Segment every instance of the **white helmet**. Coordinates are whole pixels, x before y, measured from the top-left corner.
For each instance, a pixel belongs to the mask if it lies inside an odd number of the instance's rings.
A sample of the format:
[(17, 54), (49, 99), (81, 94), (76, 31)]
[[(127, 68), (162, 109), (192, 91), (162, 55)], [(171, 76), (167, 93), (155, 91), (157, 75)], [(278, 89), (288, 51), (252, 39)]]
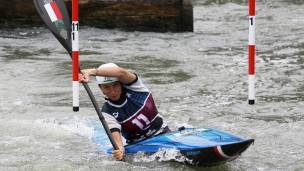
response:
[[(108, 77), (96, 76), (96, 80), (98, 85), (101, 84), (105, 84), (114, 82), (119, 81), (117, 77)], [(107, 64), (103, 64), (99, 66), (99, 68), (114, 67), (118, 67), (116, 64), (112, 63), (105, 63)]]

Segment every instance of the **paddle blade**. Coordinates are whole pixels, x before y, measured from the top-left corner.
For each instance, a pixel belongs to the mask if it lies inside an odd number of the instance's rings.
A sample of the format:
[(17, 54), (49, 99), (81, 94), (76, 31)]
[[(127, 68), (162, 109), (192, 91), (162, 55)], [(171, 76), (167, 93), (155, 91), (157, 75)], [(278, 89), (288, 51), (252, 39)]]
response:
[(41, 17), (47, 26), (57, 39), (67, 51), (68, 51), (70, 55), (72, 51), (71, 34), (71, 30), (69, 16), (65, 5), (63, 1), (64, 0), (34, 0), (35, 6)]

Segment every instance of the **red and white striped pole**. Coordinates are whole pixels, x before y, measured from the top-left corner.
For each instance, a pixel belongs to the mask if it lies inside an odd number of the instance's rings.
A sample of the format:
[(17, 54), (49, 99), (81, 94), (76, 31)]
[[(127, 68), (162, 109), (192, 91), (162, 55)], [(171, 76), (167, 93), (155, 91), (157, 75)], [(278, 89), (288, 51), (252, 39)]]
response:
[(79, 48), (79, 37), (78, 30), (79, 32), (78, 13), (78, 0), (72, 0), (72, 31), (71, 35), (72, 39), (72, 69), (73, 87), (73, 111), (75, 112), (79, 111), (79, 81), (78, 77), (79, 69), (79, 52), (78, 54)]
[(249, 35), (248, 54), (249, 52), (248, 61), (248, 65), (249, 83), (249, 94), (248, 103), (250, 104), (254, 104), (255, 102), (255, 91), (254, 93), (255, 85), (254, 87), (255, 81), (255, 0), (249, 0)]

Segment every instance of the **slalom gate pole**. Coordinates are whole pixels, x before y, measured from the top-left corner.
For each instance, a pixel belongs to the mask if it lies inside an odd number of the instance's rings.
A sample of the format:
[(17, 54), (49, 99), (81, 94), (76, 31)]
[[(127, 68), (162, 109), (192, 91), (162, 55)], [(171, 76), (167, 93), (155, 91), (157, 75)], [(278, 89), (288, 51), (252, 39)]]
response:
[(255, 84), (254, 86), (255, 82), (255, 0), (249, 0), (249, 34), (248, 53), (248, 65), (249, 83), (249, 94), (248, 103), (252, 105), (253, 104), (255, 104)]
[(73, 111), (75, 112), (79, 111), (79, 80), (78, 76), (79, 72), (79, 32), (78, 10), (78, 0), (72, 0), (72, 30), (71, 34), (72, 42), (72, 70), (73, 90)]

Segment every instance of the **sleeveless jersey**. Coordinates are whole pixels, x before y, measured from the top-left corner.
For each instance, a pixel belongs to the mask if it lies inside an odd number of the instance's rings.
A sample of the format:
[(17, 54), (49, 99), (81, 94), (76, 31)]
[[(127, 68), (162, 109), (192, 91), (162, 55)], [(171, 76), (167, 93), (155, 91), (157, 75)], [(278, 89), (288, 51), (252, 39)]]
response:
[(154, 100), (151, 93), (148, 88), (145, 87), (141, 81), (137, 75), (137, 81), (131, 85), (125, 86), (126, 90), (126, 99), (124, 103), (120, 105), (114, 104), (107, 100), (104, 105), (101, 112), (105, 115), (110, 115), (111, 117), (107, 116), (105, 118), (107, 122), (111, 122), (110, 120), (114, 121), (120, 125), (110, 124), (109, 125), (110, 130), (116, 127), (127, 140), (127, 141), (132, 142), (140, 140), (155, 134), (157, 132), (164, 127), (164, 122), (155, 105)]

